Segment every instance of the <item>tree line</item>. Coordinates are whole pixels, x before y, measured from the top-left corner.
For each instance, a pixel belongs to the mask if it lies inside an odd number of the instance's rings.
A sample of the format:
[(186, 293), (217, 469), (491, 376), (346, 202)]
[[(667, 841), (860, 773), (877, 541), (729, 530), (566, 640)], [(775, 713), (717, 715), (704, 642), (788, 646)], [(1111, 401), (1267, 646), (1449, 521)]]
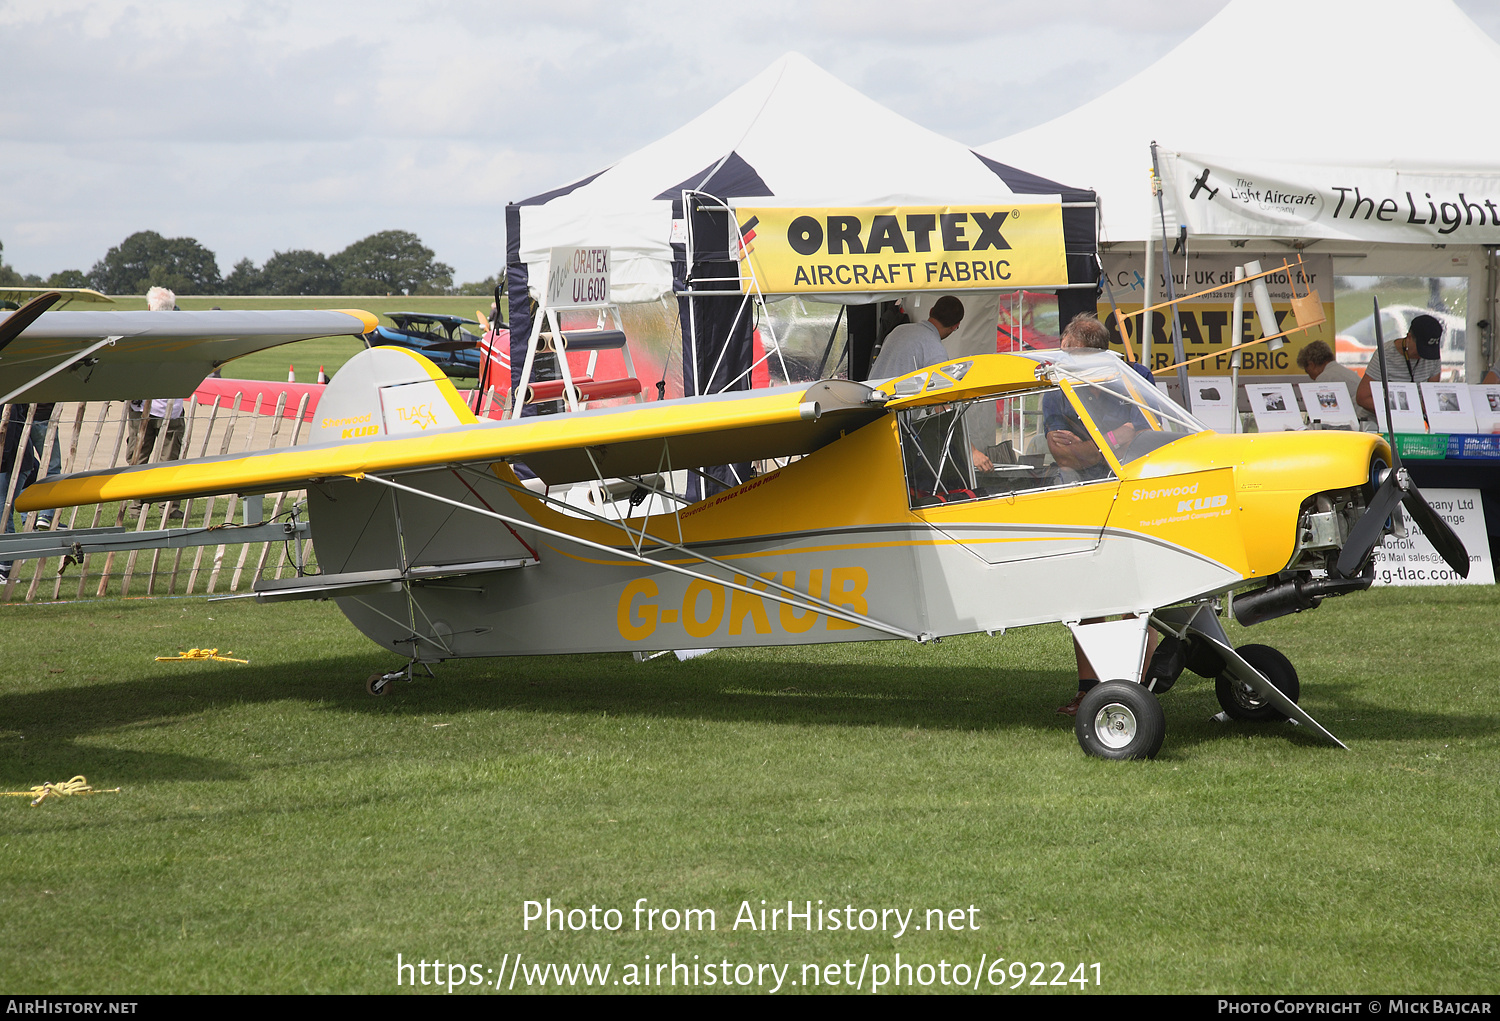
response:
[(238, 261), (228, 275), (221, 277), (215, 254), (192, 237), (167, 238), (154, 231), (137, 231), (112, 248), (88, 271), (64, 270), (45, 279), (36, 274), (22, 274), (4, 262), (0, 244), (0, 286), (88, 287), (107, 294), (143, 294), (151, 286), (164, 286), (180, 294), (284, 295), (457, 294), (492, 294), (497, 278), (454, 286), (452, 267), (436, 260), (434, 252), (413, 232), (389, 229), (364, 238), (329, 256), (312, 250), (277, 251), (258, 268), (249, 257)]

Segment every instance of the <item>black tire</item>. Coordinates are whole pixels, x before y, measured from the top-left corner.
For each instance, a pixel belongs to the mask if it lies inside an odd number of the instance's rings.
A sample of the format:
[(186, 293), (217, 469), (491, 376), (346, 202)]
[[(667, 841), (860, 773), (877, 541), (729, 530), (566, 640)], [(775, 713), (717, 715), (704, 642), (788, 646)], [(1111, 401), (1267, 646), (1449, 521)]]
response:
[(1165, 717), (1156, 696), (1137, 682), (1114, 680), (1099, 683), (1085, 695), (1075, 715), (1075, 732), (1081, 747), (1088, 755), (1116, 760), (1155, 758), (1165, 736)]
[[(1287, 719), (1286, 715), (1269, 702), (1261, 699), (1250, 687), (1230, 676), (1227, 670), (1220, 673), (1216, 680), (1216, 695), (1225, 712), (1234, 719), (1255, 722), (1273, 722)], [(1242, 658), (1262, 674), (1281, 692), (1296, 704), (1300, 698), (1300, 682), (1295, 669), (1285, 655), (1270, 646), (1252, 644), (1239, 647), (1236, 651)]]

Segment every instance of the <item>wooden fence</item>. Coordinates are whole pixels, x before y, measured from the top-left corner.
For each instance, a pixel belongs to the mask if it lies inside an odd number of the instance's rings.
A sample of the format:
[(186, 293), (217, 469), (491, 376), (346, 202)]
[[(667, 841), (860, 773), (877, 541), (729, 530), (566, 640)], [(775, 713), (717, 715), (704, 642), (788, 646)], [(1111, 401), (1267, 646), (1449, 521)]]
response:
[[(310, 540), (301, 551), (292, 550), (290, 542), (239, 544), (87, 554), (81, 560), (52, 558), (15, 561), (0, 594), (0, 602), (100, 598), (109, 596), (223, 594), (248, 591), (255, 578), (289, 576), (312, 557)], [(297, 444), (306, 425), (301, 414), (283, 417), (285, 394), (274, 409), (240, 409), (238, 394), (232, 401), (216, 400), (210, 406), (190, 402), (185, 409), (181, 458), (212, 456)], [(130, 464), (128, 401), (57, 404), (46, 428), (40, 474), (45, 476), (54, 449), (58, 450), (63, 474)], [(54, 529), (121, 527), (138, 531), (163, 528), (221, 526), (235, 520), (240, 500), (233, 495), (139, 506), (123, 503), (57, 509), (51, 525)], [(264, 506), (267, 520), (289, 514), (304, 493), (297, 491), (267, 495)], [(36, 406), (12, 405), (0, 412), (0, 432), (13, 414), (25, 414), (23, 437), (31, 432)], [(169, 433), (164, 426), (157, 434), (151, 460), (159, 460)], [(40, 513), (31, 511), (20, 522), (21, 531), (34, 531)], [(12, 472), (4, 496), (7, 507), (13, 501), (17, 478)]]
[[(111, 596), (216, 595), (248, 592), (256, 579), (294, 576), (300, 570), (317, 572), (311, 540), (304, 540), (299, 551), (291, 540), (87, 554), (82, 557), (16, 560), (0, 591), (0, 602), (102, 598)], [(296, 445), (311, 426), (305, 392), (289, 415), (284, 392), (271, 407), (265, 395), (242, 401), (243, 392), (204, 404), (187, 401), (180, 459), (231, 454)], [(57, 403), (46, 427), (39, 474), (46, 478), (54, 449), (59, 453), (62, 475), (130, 464), (129, 402)], [(211, 528), (234, 522), (243, 509), (236, 495), (143, 505), (116, 503), (56, 510), (53, 529), (121, 527), (138, 531), (184, 527)], [(266, 495), (262, 506), (266, 521), (295, 513), (305, 494), (300, 490)], [(24, 415), (22, 436), (31, 434), (36, 405), (9, 405), (0, 410), (0, 434), (4, 433), (12, 415)], [(501, 417), (509, 395), (491, 388), (484, 398), (481, 418)], [(10, 516), (23, 532), (35, 531), (40, 512)], [(169, 434), (165, 426), (159, 430), (149, 459), (159, 462)], [(0, 495), (10, 507), (17, 487), (17, 475), (12, 471)]]

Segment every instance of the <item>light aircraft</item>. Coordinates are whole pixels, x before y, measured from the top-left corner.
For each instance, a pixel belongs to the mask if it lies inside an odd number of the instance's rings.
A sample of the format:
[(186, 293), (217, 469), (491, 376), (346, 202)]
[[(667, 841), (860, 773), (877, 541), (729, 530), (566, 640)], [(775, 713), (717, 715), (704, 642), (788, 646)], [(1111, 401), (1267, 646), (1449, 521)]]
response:
[[(440, 369), (406, 349), (370, 348), (348, 361), (326, 389), (307, 445), (242, 455), (96, 471), (39, 482), (18, 498), (18, 510), (133, 499), (146, 501), (304, 489), (321, 575), (257, 582), (257, 600), (332, 599), (364, 635), (408, 660), (406, 668), (370, 678), (372, 695), (422, 665), (463, 657), (789, 645), (892, 639), (917, 640), (1063, 621), (1104, 680), (1081, 702), (1075, 732), (1086, 753), (1107, 758), (1152, 758), (1161, 746), (1166, 723), (1158, 698), (1185, 669), (1214, 678), (1226, 714), (1240, 720), (1296, 720), (1332, 743), (1340, 743), (1298, 705), (1299, 679), (1288, 659), (1265, 644), (1233, 648), (1218, 618), (1228, 594), (1241, 624), (1271, 619), (1371, 585), (1370, 552), (1408, 508), (1460, 574), (1469, 566), (1461, 544), (1422, 500), (1381, 436), (1340, 431), (1225, 436), (1208, 430), (1110, 354), (974, 355), (876, 384), (838, 380), (494, 422), (478, 422)], [(703, 466), (750, 461), (765, 469), (742, 484), (689, 503), (684, 478)], [(975, 473), (969, 438), (993, 430), (992, 472)], [(1165, 636), (1151, 664), (1145, 663), (1148, 626)]]

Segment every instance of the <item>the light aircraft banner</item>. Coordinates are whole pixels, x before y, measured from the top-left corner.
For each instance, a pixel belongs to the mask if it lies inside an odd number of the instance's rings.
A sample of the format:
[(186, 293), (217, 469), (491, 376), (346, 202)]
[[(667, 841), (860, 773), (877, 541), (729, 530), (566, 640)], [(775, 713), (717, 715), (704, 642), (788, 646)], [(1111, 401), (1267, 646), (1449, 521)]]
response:
[(762, 293), (844, 293), (937, 290), (949, 291), (1060, 287), (1068, 284), (1061, 204), (822, 208), (741, 208), (735, 211), (741, 239), (741, 275), (745, 291), (753, 288), (751, 272)]
[(1484, 171), (1461, 173), (1406, 172), (1387, 168), (1281, 163), (1238, 165), (1190, 154), (1169, 154), (1164, 172), (1182, 218), (1192, 234), (1316, 238), (1406, 243), (1500, 244), (1500, 173)]
[[(1194, 255), (1170, 258), (1176, 295), (1206, 293), (1178, 305), (1186, 358), (1214, 355), (1188, 366), (1191, 375), (1226, 376), (1230, 373), (1231, 346), (1264, 337), (1247, 285), (1242, 325), (1237, 337), (1231, 327), (1235, 266), (1258, 257), (1263, 270), (1277, 269), (1283, 259), (1252, 255)], [(1304, 255), (1301, 267), (1292, 259), (1290, 273), (1283, 270), (1265, 278), (1280, 331), (1292, 328), (1291, 295), (1306, 296), (1310, 289), (1318, 290), (1326, 323), (1287, 337), (1283, 348), (1273, 352), (1265, 344), (1243, 350), (1241, 375), (1297, 375), (1296, 353), (1317, 339), (1335, 347), (1332, 257)], [(1140, 330), (1141, 316), (1129, 314), (1144, 308), (1143, 261), (1141, 255), (1102, 255), (1102, 264), (1138, 359), (1141, 355)], [(1152, 313), (1150, 366), (1155, 372), (1174, 362), (1170, 309), (1162, 309)], [(1111, 328), (1114, 350), (1125, 353), (1106, 290), (1097, 307), (1099, 318)], [(1158, 252), (1154, 261), (1151, 305), (1167, 300), (1168, 291)]]

